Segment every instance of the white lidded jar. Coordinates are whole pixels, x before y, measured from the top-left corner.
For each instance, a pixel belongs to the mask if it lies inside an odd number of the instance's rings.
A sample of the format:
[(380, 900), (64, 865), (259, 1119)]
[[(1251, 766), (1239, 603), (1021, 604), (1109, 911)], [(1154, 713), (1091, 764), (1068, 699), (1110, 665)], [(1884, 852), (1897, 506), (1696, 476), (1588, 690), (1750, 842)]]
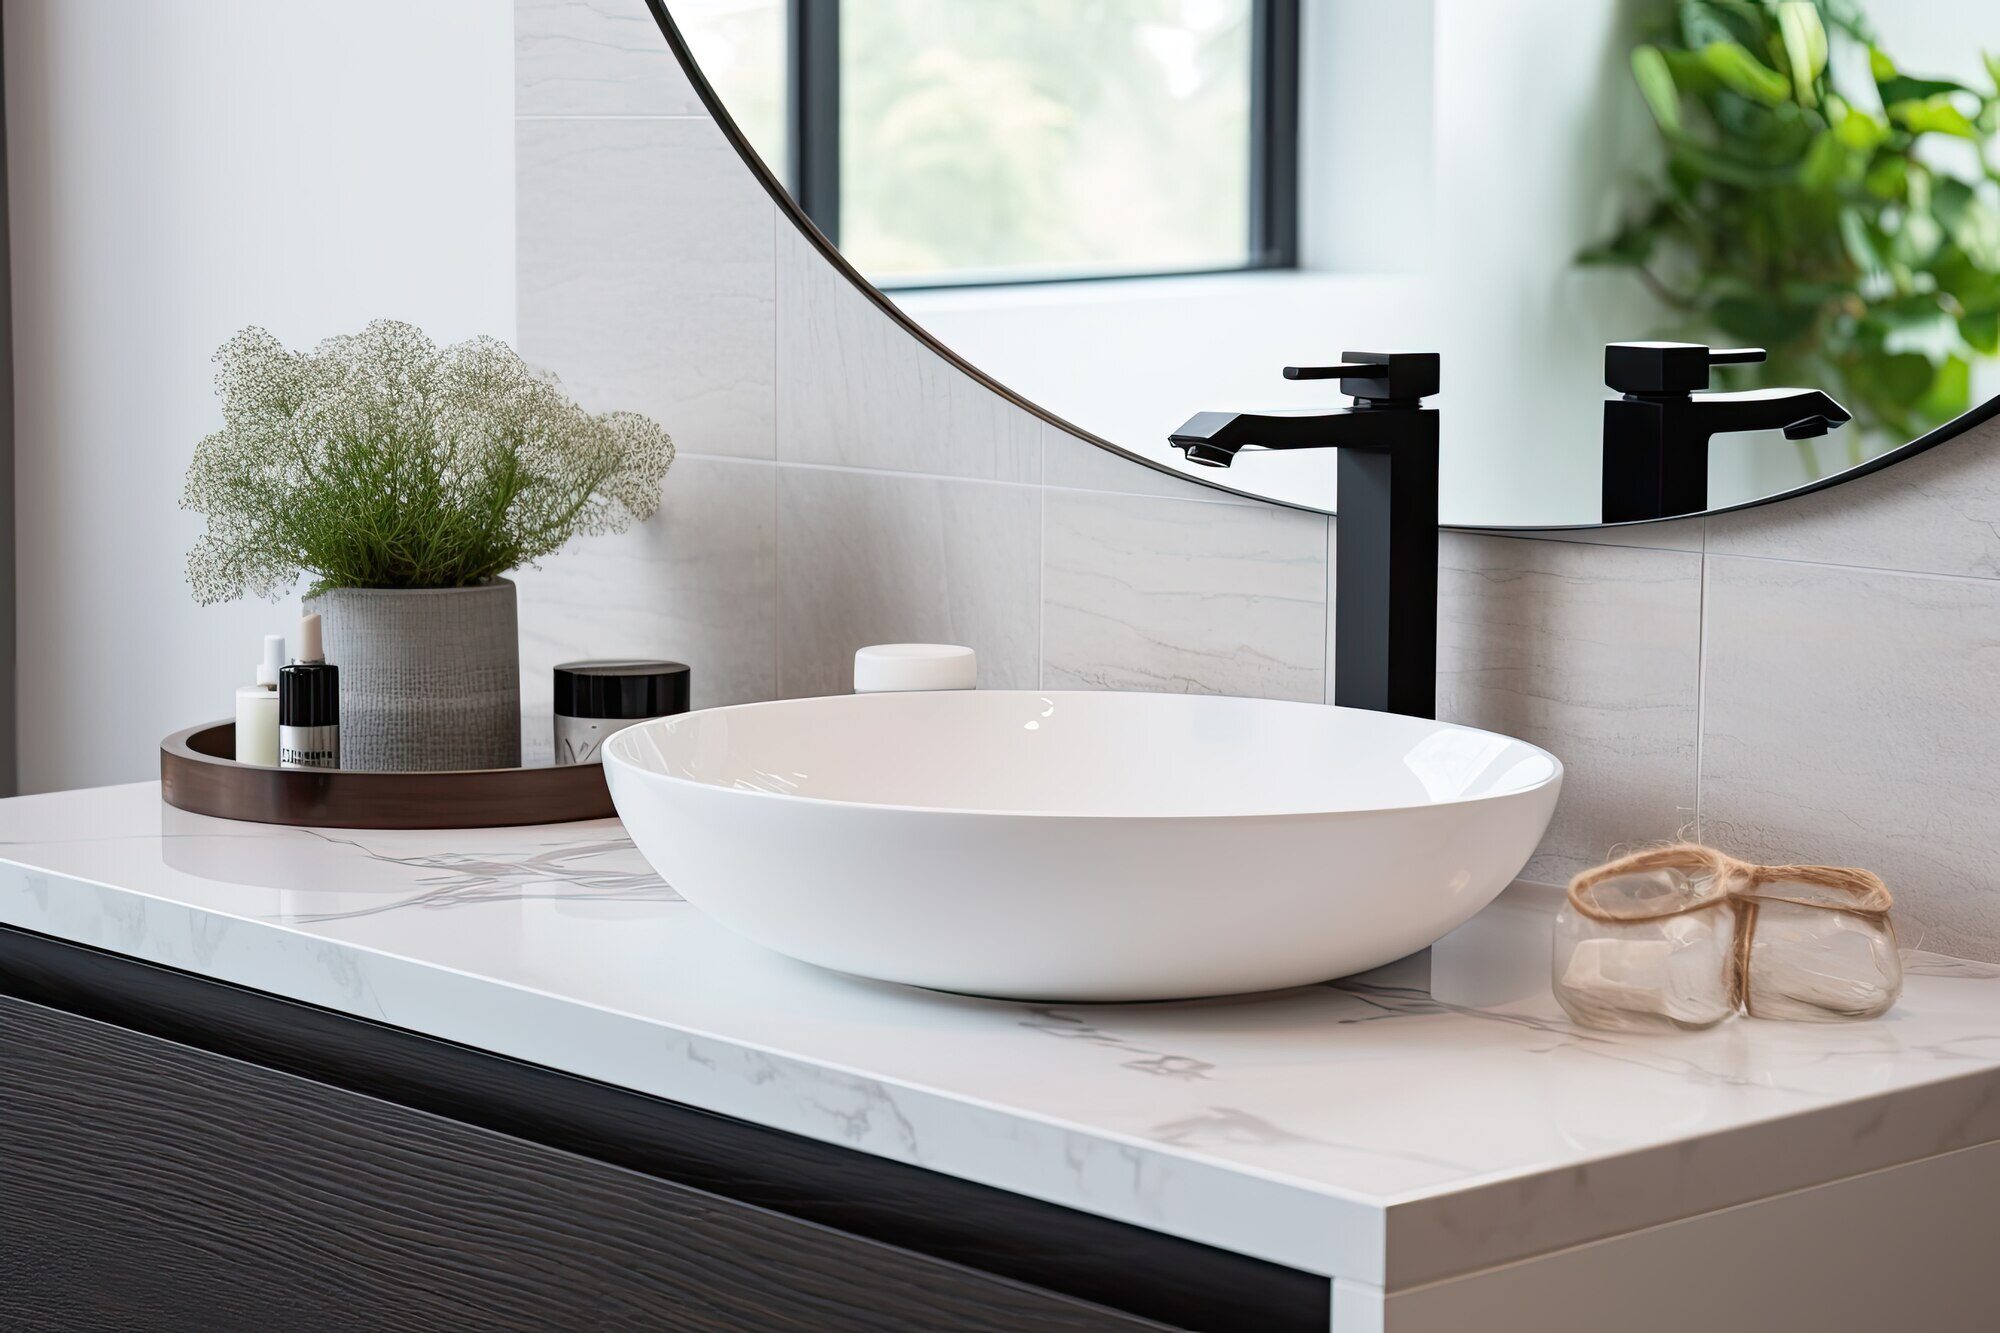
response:
[(858, 650), (855, 655), (853, 687), (854, 693), (966, 690), (976, 689), (976, 656), (972, 648), (957, 645), (909, 643), (872, 645)]
[(253, 684), (240, 687), (235, 692), (235, 756), (236, 762), (274, 767), (279, 765), (279, 673), (284, 664), (286, 641), (283, 635), (265, 635), (263, 661), (256, 668)]

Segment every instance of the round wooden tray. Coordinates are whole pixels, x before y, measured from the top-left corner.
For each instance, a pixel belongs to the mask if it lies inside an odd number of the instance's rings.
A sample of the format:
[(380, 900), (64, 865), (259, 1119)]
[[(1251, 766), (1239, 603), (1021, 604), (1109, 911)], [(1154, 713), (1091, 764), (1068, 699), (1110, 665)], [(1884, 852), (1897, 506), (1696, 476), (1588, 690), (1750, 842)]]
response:
[(235, 762), (233, 720), (195, 726), (169, 736), (160, 744), (162, 796), (172, 806), (195, 813), (265, 823), (327, 827), (398, 829), (513, 826), (606, 818), (615, 815), (601, 764), (585, 764), (438, 772), (393, 772), (279, 769)]

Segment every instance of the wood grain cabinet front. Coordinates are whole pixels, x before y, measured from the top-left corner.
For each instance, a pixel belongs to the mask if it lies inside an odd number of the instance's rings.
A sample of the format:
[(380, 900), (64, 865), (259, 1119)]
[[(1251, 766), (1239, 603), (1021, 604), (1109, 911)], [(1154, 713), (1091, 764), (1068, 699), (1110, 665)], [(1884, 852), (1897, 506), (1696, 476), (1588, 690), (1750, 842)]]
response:
[(1167, 1326), (526, 1140), (22, 1000), (0, 995), (0, 1327), (9, 1330), (246, 1330), (795, 1330), (1112, 1331)]

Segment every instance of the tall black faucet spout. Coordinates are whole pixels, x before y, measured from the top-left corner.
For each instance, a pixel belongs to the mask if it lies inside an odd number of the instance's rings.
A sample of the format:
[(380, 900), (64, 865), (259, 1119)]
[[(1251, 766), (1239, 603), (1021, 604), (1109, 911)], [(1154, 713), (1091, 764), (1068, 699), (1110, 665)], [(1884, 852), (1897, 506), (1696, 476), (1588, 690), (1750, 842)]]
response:
[(1334, 703), (1429, 718), (1435, 715), (1438, 471), (1438, 413), (1422, 405), (1422, 398), (1437, 392), (1438, 360), (1435, 354), (1348, 354), (1342, 366), (1286, 368), (1289, 379), (1339, 378), (1360, 401), (1353, 407), (1306, 413), (1197, 413), (1168, 437), (1192, 464), (1227, 468), (1242, 450), (1337, 449), (1338, 515), (1335, 522)]
[(1197, 413), (1169, 436), (1169, 442), (1183, 451), (1191, 462), (1226, 468), (1243, 449), (1278, 450), (1321, 448), (1388, 449), (1406, 435), (1408, 418), (1420, 405), (1405, 408), (1360, 406), (1305, 413)]

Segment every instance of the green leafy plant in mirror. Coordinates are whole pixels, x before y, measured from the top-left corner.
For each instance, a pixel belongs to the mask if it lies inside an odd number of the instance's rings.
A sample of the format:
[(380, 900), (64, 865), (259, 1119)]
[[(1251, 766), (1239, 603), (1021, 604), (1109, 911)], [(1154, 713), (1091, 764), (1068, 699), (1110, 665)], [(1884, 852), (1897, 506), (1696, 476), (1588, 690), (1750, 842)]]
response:
[(1969, 408), (1971, 362), (2000, 351), (2000, 181), (1991, 152), (2000, 122), (2000, 58), (1984, 57), (1989, 88), (1905, 73), (1874, 39), (1859, 7), (1839, 0), (1678, 0), (1659, 5), (1630, 64), (1664, 146), (1664, 165), (1643, 184), (1640, 205), (1610, 238), (1582, 254), (1582, 263), (1629, 267), (1675, 315), (1674, 337), (1765, 345), (1772, 355), (1757, 380), (1825, 387), (1855, 413), (1860, 429), (1907, 440)]
[(445, 588), (477, 585), (554, 552), (575, 535), (619, 531), (655, 512), (674, 449), (668, 435), (650, 419), (628, 412), (589, 414), (498, 339), (478, 338), (443, 349), (410, 324), (377, 320), (357, 334), (326, 339), (310, 352), (292, 352), (262, 328), (245, 328), (216, 353), (223, 428), (199, 442), (186, 477), (181, 507), (204, 515), (207, 527), (188, 556), (188, 576), (197, 601), (206, 605), (252, 593), (277, 597), (308, 573), (314, 588)]

